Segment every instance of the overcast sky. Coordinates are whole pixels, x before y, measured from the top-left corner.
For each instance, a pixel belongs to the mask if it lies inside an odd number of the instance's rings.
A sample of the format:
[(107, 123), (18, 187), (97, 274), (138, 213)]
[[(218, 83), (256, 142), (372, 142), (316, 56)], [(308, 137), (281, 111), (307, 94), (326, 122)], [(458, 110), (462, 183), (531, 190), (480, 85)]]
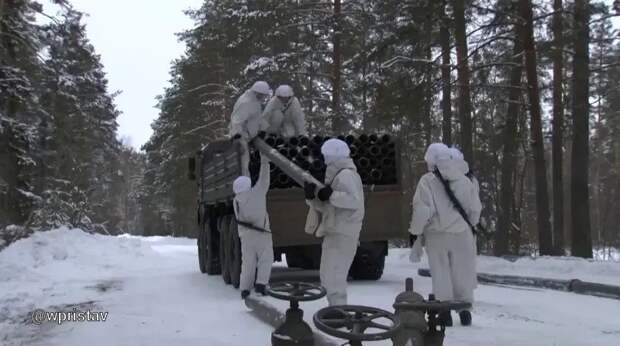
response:
[(202, 4), (203, 0), (71, 0), (74, 8), (89, 15), (85, 20), (88, 36), (102, 60), (109, 82), (110, 93), (119, 89), (123, 93), (116, 98), (116, 103), (123, 114), (118, 118), (120, 138), (129, 138), (129, 143), (137, 149), (148, 140), (152, 132), (150, 125), (158, 114), (155, 97), (163, 92), (164, 88), (168, 85), (170, 65), (171, 61), (184, 53), (184, 45), (178, 42), (174, 34), (192, 27), (194, 23), (182, 13), (187, 8), (197, 8)]

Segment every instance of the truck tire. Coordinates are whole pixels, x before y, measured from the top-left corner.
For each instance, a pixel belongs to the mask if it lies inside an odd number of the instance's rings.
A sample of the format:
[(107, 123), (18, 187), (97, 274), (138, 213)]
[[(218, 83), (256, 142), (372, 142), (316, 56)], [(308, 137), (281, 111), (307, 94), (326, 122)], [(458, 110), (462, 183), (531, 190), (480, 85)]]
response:
[(354, 280), (379, 280), (383, 274), (385, 263), (385, 259), (387, 248), (387, 243), (381, 242), (375, 242), (371, 243), (364, 243), (358, 248), (353, 262), (350, 269), (349, 274)]
[(220, 234), (219, 241), (219, 254), (222, 268), (221, 272), (222, 278), (226, 285), (231, 283), (229, 265), (229, 258), (227, 249), (229, 249), (228, 243), (229, 239), (228, 233), (229, 233), (230, 222), (230, 218), (227, 216), (220, 216), (218, 220)]
[(302, 268), (310, 270), (316, 270), (320, 269), (321, 257), (321, 252), (322, 252), (320, 243), (315, 245), (309, 245), (303, 247), (302, 255), (304, 259), (302, 263)]
[(302, 268), (302, 263), (303, 259), (301, 255), (298, 252), (294, 251), (287, 251), (286, 253), (286, 257), (287, 267), (290, 268)]
[(199, 268), (201, 273), (205, 273), (207, 272), (206, 267), (206, 259), (205, 259), (207, 255), (206, 252), (206, 235), (204, 230), (200, 231), (198, 236), (197, 243), (198, 254)]
[(229, 219), (230, 222), (228, 231), (229, 235), (228, 240), (229, 238), (228, 250), (229, 248), (228, 257), (229, 271), (231, 280), (231, 284), (236, 288), (239, 288), (240, 283), (241, 267), (242, 259), (240, 239), (238, 233), (237, 224), (234, 218)]
[(303, 255), (300, 250), (296, 247), (291, 247), (286, 250), (286, 257), (287, 267), (290, 268), (303, 268), (303, 263), (304, 259)]
[(198, 265), (201, 273), (206, 273), (210, 275), (220, 275), (220, 262), (219, 255), (217, 252), (217, 246), (214, 246), (213, 239), (214, 231), (218, 232), (212, 227), (213, 223), (207, 218), (202, 225), (202, 229), (198, 234)]
[(287, 266), (290, 268), (298, 268), (306, 270), (314, 270), (319, 269), (320, 263), (320, 246), (313, 246), (317, 248), (316, 249), (311, 246), (295, 246), (297, 247), (292, 247), (286, 250), (286, 256)]
[(220, 275), (221, 271), (220, 259), (220, 255), (218, 249), (218, 242), (217, 223), (215, 220), (207, 219), (205, 223), (204, 252), (205, 266), (207, 270), (207, 274), (212, 275)]
[(203, 242), (202, 251), (205, 270), (208, 275), (219, 275), (221, 271), (220, 261), (219, 258), (218, 247), (214, 238), (214, 234), (216, 231), (217, 223), (209, 218), (210, 219), (206, 219), (203, 225)]

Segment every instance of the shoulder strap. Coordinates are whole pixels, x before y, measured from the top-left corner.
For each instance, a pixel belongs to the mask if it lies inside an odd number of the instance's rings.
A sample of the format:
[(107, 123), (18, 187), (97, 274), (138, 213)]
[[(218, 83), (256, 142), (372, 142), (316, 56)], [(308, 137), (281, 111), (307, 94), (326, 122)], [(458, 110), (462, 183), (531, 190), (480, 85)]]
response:
[(345, 170), (351, 170), (351, 168), (343, 168), (339, 170), (334, 176), (331, 181), (329, 185), (331, 186), (340, 173), (344, 171)]
[(464, 209), (454, 194), (450, 187), (449, 183), (443, 177), (438, 169), (433, 172), (436, 177), (440, 180), (449, 198), (458, 212), (466, 222), (470, 228), (473, 234), (476, 235), (477, 232), (475, 228), (471, 223)]
[(237, 223), (237, 224), (250, 229), (261, 232), (266, 233), (272, 233), (264, 228), (258, 227), (250, 223), (244, 222), (237, 219), (235, 220)]
[[(265, 233), (272, 233), (264, 228), (259, 227), (247, 222), (242, 221), (235, 217), (235, 222), (236, 220), (237, 224), (253, 230)], [(239, 208), (238, 201), (235, 201), (235, 209), (237, 215), (239, 212)], [(264, 221), (264, 227), (266, 224), (266, 218)]]
[(293, 99), (291, 98), (287, 104), (286, 103), (282, 109), (282, 113), (285, 113), (290, 107), (292, 103)]
[(465, 175), (471, 180), (474, 181), (472, 180), (476, 177), (475, 176), (474, 172), (470, 169)]

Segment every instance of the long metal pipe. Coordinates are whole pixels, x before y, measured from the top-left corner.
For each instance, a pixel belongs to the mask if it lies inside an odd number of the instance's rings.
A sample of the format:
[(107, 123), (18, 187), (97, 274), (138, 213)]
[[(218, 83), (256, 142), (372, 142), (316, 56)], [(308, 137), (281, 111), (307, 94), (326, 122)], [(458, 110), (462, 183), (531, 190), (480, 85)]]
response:
[(270, 146), (261, 139), (256, 137), (251, 142), (257, 150), (258, 150), (269, 159), (288, 176), (302, 186), (304, 185), (304, 182), (309, 182), (315, 184), (318, 188), (322, 188), (325, 186), (310, 174), (299, 167), (275, 149)]

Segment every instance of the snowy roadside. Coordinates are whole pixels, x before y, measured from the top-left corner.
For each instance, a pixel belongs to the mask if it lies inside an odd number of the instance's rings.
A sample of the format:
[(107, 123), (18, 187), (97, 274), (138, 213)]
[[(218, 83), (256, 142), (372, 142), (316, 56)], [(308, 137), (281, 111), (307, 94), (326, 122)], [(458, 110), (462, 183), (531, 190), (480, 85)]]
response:
[[(534, 258), (526, 257), (522, 257), (513, 262), (505, 259), (489, 256), (478, 256), (477, 261), (477, 271), (481, 273), (537, 277), (544, 278), (566, 280), (579, 279), (579, 280), (620, 286), (620, 262), (610, 261), (600, 261), (596, 260), (571, 257), (538, 257)], [(395, 256), (402, 259), (407, 257), (409, 253), (409, 249), (390, 249), (390, 256)], [(422, 262), (417, 266), (421, 268), (428, 268), (427, 258), (424, 256)]]
[[(620, 339), (620, 324), (618, 324), (617, 312), (620, 307), (620, 301), (536, 288), (528, 288), (505, 285), (485, 285), (479, 284), (476, 293), (476, 300), (473, 312), (474, 321), (472, 327), (463, 327), (459, 325), (457, 315), (453, 313), (455, 326), (447, 329), (444, 345), (456, 346), (507, 345), (560, 345), (564, 346), (601, 345), (616, 345)], [(413, 265), (408, 261), (409, 249), (391, 249), (387, 259), (384, 274), (380, 281), (350, 282), (349, 291), (349, 304), (367, 305), (393, 311), (392, 305), (396, 296), (403, 291), (405, 278), (410, 277), (414, 278), (414, 290), (426, 297), (432, 292), (431, 278), (417, 276), (418, 268), (429, 268), (425, 257), (421, 263)], [(502, 270), (512, 275), (524, 275), (533, 273), (554, 275), (562, 275), (562, 272), (557, 272), (555, 267), (570, 266), (570, 270), (564, 270), (567, 274), (585, 277), (590, 272), (587, 264), (571, 259), (559, 259), (555, 263), (552, 258), (540, 263), (529, 259), (514, 267), (506, 260), (483, 256), (479, 260), (480, 266), (486, 270)], [(590, 277), (613, 283), (618, 278), (617, 274), (620, 269), (620, 263), (613, 263), (609, 266), (594, 262), (584, 261), (593, 266), (601, 267), (597, 270), (593, 269), (596, 275)], [(303, 302), (301, 306), (307, 321), (311, 321), (311, 316), (325, 305), (325, 301)], [(287, 307), (286, 302), (267, 297), (266, 301), (275, 306), (283, 313)], [(393, 345), (388, 341), (368, 343), (368, 345), (385, 346)]]
[[(126, 345), (268, 345), (272, 328), (252, 316), (241, 302), (238, 291), (224, 284), (220, 277), (200, 274), (197, 268), (195, 240), (181, 238), (124, 236), (114, 237), (88, 234), (78, 230), (60, 229), (35, 235), (17, 242), (0, 252), (0, 345), (83, 345), (85, 339), (93, 346)], [(620, 325), (616, 322), (620, 301), (538, 289), (480, 285), (476, 292), (477, 300), (474, 316), (474, 324), (470, 329), (458, 326), (448, 330), (446, 345), (585, 345), (613, 345), (620, 339)], [(620, 275), (620, 263), (579, 260), (571, 258), (522, 259), (515, 262), (483, 256), (479, 258), (479, 271), (495, 273), (584, 280), (616, 284)], [(430, 279), (417, 276), (417, 269), (427, 267), (425, 260), (416, 266), (408, 263), (408, 249), (392, 249), (386, 261), (385, 274), (380, 281), (350, 282), (349, 303), (380, 307), (391, 311), (394, 297), (402, 291), (405, 277), (414, 277), (416, 290), (426, 296), (431, 290)], [(88, 310), (110, 313), (106, 322), (73, 323), (33, 325), (30, 321), (30, 313), (36, 309), (68, 311), (75, 307), (81, 311)], [(302, 304), (306, 321), (310, 321), (314, 312), (325, 305), (325, 300)], [(287, 303), (265, 298), (284, 312)], [(384, 342), (368, 345), (390, 345)]]
[[(147, 238), (128, 236), (114, 237), (88, 234), (80, 230), (61, 229), (34, 235), (13, 244), (0, 253), (0, 345), (83, 345), (87, 339), (90, 345), (174, 345), (178, 344), (241, 345), (246, 337), (265, 336), (266, 327), (245, 309), (236, 291), (224, 285), (220, 278), (203, 275), (197, 270), (195, 240), (164, 237)], [(93, 322), (33, 325), (30, 315), (35, 309), (69, 311), (76, 307), (81, 311), (109, 312), (106, 322)]]

